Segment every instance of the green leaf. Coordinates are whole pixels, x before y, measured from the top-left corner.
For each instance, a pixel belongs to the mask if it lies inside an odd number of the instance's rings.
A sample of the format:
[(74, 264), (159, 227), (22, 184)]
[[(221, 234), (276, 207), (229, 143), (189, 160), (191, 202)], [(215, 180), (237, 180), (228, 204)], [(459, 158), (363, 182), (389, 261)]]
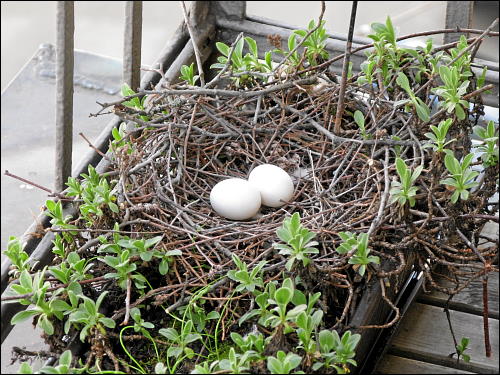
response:
[(15, 325), (24, 321), (36, 315), (40, 315), (40, 311), (34, 310), (27, 310), (19, 312), (12, 317), (10, 323), (11, 325)]
[(54, 327), (53, 325), (49, 320), (46, 315), (41, 315), (38, 321), (38, 325), (42, 328), (47, 335), (53, 335), (54, 333)]
[(279, 305), (287, 305), (291, 300), (293, 296), (292, 292), (289, 288), (283, 287), (276, 290), (274, 298)]
[(354, 113), (354, 117), (355, 121), (361, 129), (364, 129), (365, 125), (365, 121), (364, 116), (362, 112), (358, 110), (357, 109)]
[(396, 83), (404, 89), (405, 91), (410, 92), (411, 92), (411, 89), (409, 81), (407, 77), (404, 73), (400, 72), (399, 72), (397, 77), (396, 79)]

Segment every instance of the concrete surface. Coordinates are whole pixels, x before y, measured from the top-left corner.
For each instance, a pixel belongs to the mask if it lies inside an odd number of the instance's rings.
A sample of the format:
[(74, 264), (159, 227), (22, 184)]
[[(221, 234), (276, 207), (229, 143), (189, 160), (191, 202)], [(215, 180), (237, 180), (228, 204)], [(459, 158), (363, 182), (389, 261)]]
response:
[[(1, 247), (3, 251), (10, 235), (20, 236), (38, 214), (40, 207), (47, 198), (47, 194), (21, 182), (4, 176), (5, 169), (48, 187), (53, 188), (54, 150), (54, 111), (55, 85), (50, 73), (51, 59), (49, 46), (39, 49), (41, 43), (55, 43), (55, 1), (1, 1), (1, 106)], [(100, 128), (109, 121), (109, 117), (88, 118), (88, 113), (98, 110), (95, 100), (108, 100), (113, 97), (105, 90), (120, 87), (121, 63), (117, 60), (80, 52), (75, 55), (75, 71), (81, 76), (80, 85), (75, 87), (74, 108), (74, 165), (89, 147), (78, 135), (81, 130), (91, 140), (100, 132)], [(124, 2), (101, 1), (97, 2), (75, 2), (75, 48), (122, 59)], [(368, 23), (383, 22), (389, 14), (400, 35), (418, 31), (443, 28), (446, 1), (367, 2), (362, 0), (358, 6), (356, 35), (366, 35)], [(182, 14), (178, 2), (144, 1), (142, 65), (150, 65), (181, 20)], [(317, 19), (320, 8), (319, 2), (276, 2), (248, 1), (246, 13), (274, 19), (303, 28), (312, 19)], [(16, 327), (2, 347), (1, 373), (17, 372), (18, 365), (8, 366), (12, 344), (30, 349), (40, 349), (39, 335), (26, 324)], [(327, 29), (331, 32), (346, 33), (351, 9), (351, 1), (327, 2), (325, 17)], [(487, 5), (478, 9), (473, 26), (484, 29), (498, 14), (498, 2), (494, 13)], [(498, 61), (497, 40), (490, 39), (482, 46), (481, 57)], [(435, 42), (441, 42), (440, 36)]]

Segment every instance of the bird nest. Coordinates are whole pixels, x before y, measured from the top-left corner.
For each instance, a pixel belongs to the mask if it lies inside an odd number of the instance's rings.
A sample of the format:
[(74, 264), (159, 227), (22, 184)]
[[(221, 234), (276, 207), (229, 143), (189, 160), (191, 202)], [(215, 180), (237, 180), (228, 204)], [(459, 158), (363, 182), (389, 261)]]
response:
[[(232, 331), (249, 332), (250, 322), (236, 327), (235, 322), (255, 306), (248, 293), (234, 295), (235, 282), (226, 276), (235, 266), (232, 255), (236, 255), (251, 269), (264, 260), (263, 277), (265, 284), (292, 276), (305, 295), (320, 292), (325, 328), (343, 331), (349, 328), (358, 298), (370, 281), (380, 281), (383, 300), (395, 311), (395, 319), (383, 326), (367, 326), (363, 328), (388, 327), (399, 318), (398, 310), (384, 289), (391, 284), (382, 281), (399, 276), (409, 261), (422, 272), (431, 286), (450, 295), (456, 294), (472, 281), (497, 269), (491, 265), (498, 253), (498, 246), (479, 246), (490, 239), (480, 234), (486, 222), (493, 219), (499, 203), (488, 203), (497, 190), (495, 166), (485, 167), (467, 198), (452, 202), (453, 188), (440, 182), (450, 174), (442, 161), (445, 155), (424, 147), (430, 127), (450, 117), (445, 111), (436, 109), (428, 121), (422, 121), (413, 107), (397, 104), (405, 92), (395, 85), (389, 96), (355, 82), (355, 77), (342, 81), (329, 71), (327, 62), (301, 73), (274, 74), (263, 80), (252, 77), (246, 87), (236, 87), (229, 71), (225, 78), (216, 77), (211, 89), (178, 85), (132, 94), (115, 103), (102, 104), (103, 108), (109, 108), (129, 126), (115, 130), (108, 155), (109, 166), (104, 176), (108, 177), (117, 199), (118, 209), (102, 208), (104, 215), (94, 215), (91, 222), (78, 218), (72, 223), (80, 230), (70, 246), (84, 258), (95, 260), (103, 246), (118, 234), (132, 239), (161, 237), (154, 248), (162, 252), (181, 250), (181, 255), (173, 257), (169, 273), (158, 273), (159, 257), (141, 262), (135, 256), (136, 271), (147, 279), (150, 288), (141, 291), (128, 284), (125, 288), (104, 275), (114, 270), (107, 264), (98, 261), (93, 268), (94, 283), (81, 283), (86, 295), (97, 296), (100, 292), (95, 283), (105, 283), (109, 294), (106, 303), (107, 314), (114, 320), (128, 322), (131, 307), (147, 306), (147, 320), (159, 327), (165, 326), (166, 312), (170, 314), (189, 302), (202, 288), (205, 306), (220, 313), (222, 325), (210, 328), (224, 340)], [(294, 195), (279, 208), (262, 207), (257, 216), (245, 221), (229, 220), (217, 214), (210, 205), (210, 191), (219, 182), (230, 177), (247, 178), (252, 169), (266, 162), (283, 168), (294, 180)], [(303, 227), (316, 234), (318, 254), (310, 254), (309, 264), (297, 260), (291, 268), (284, 268), (288, 258), (272, 245), (280, 242), (276, 232), (293, 213), (299, 213)], [(462, 121), (455, 117), (447, 137), (456, 139), (447, 146), (459, 160), (471, 151), (471, 131), (483, 109), (478, 93), (473, 83), (467, 91), (475, 109)], [(368, 235), (368, 253), (381, 261), (365, 263), (366, 272), (361, 272), (361, 264), (354, 261), (361, 250), (355, 246), (341, 251), (343, 232)], [(397, 158), (411, 171), (422, 170), (413, 182), (415, 190), (411, 200), (394, 200), (392, 190), (403, 179), (397, 167)], [(87, 364), (96, 353), (105, 351), (117, 367), (118, 333), (109, 329), (106, 343), (100, 349), (94, 342)], [(269, 355), (297, 344), (296, 336), (275, 335), (267, 350)], [(444, 268), (453, 276), (445, 287), (434, 282), (435, 272)], [(139, 360), (148, 358), (148, 350), (138, 345), (133, 354)], [(145, 97), (140, 106), (131, 105), (133, 98)], [(418, 97), (429, 103), (424, 89)], [(126, 340), (141, 340), (145, 337), (125, 336)], [(413, 80), (412, 85), (416, 92), (420, 84)], [(355, 114), (363, 116), (363, 128)], [(343, 98), (342, 108), (337, 104)]]

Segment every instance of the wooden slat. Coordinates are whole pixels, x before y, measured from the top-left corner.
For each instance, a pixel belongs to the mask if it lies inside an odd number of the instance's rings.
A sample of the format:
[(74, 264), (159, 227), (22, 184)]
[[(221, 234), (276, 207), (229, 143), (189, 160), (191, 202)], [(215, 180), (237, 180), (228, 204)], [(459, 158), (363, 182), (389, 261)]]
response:
[[(474, 281), (468, 287), (453, 297), (449, 305), (449, 308), (455, 310), (465, 312), (482, 316), (483, 309), (482, 292), (482, 278)], [(497, 319), (499, 318), (499, 297), (498, 293), (499, 289), (499, 273), (490, 273), (488, 276), (488, 297), (489, 301), (488, 305), (489, 309), (489, 317)], [(443, 308), (449, 296), (441, 292), (435, 290), (428, 294), (422, 294), (418, 297), (418, 301), (424, 303), (429, 304)], [(452, 287), (452, 283), (446, 280), (439, 280), (439, 285)]]
[(444, 366), (480, 373), (498, 373), (499, 363), (499, 322), (495, 319), (489, 319), (492, 354), (491, 359), (485, 356), (483, 336), (483, 325), (481, 317), (456, 311), (451, 311), (451, 319), (455, 335), (459, 341), (462, 337), (470, 337), (470, 348), (466, 353), (472, 357), (470, 363), (461, 361), (457, 364), (456, 359), (448, 357), (455, 350), (445, 313), (442, 308), (416, 303), (410, 309), (404, 319), (389, 351), (392, 354)]
[(442, 366), (410, 359), (392, 355), (386, 355), (374, 372), (374, 374), (473, 374), (473, 372), (466, 371)]

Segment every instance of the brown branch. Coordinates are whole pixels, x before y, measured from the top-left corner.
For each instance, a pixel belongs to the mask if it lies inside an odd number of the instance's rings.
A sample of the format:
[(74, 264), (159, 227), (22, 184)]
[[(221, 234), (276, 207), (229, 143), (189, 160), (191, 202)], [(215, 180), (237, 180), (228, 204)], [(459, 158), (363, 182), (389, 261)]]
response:
[(351, 52), (352, 41), (357, 9), (357, 1), (353, 1), (352, 4), (351, 15), (348, 35), (343, 62), (342, 75), (338, 102), (334, 128), (334, 134), (339, 134), (341, 129), (341, 122), (344, 110), (345, 94), (346, 87), (347, 83), (347, 75)]

